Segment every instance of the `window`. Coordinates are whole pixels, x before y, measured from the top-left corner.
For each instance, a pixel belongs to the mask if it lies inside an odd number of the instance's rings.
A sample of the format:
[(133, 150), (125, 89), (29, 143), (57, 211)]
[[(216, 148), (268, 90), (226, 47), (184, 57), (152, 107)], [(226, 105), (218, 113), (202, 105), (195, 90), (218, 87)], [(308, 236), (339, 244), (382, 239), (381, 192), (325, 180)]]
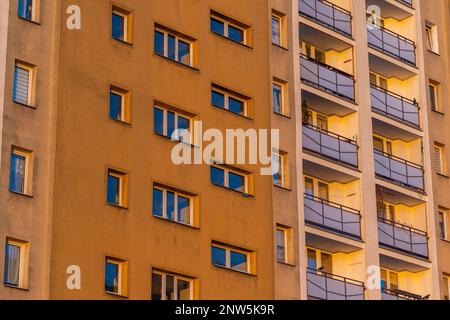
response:
[(127, 284), (126, 286), (127, 278), (127, 274), (128, 264), (126, 261), (113, 258), (107, 257), (105, 263), (105, 292), (113, 294), (122, 296), (126, 296), (127, 292)]
[(444, 296), (444, 300), (449, 300), (450, 292), (449, 294), (450, 289), (449, 284), (449, 278), (446, 276), (444, 276), (443, 279), (443, 288)]
[(152, 300), (194, 300), (193, 279), (188, 277), (173, 274), (160, 271), (152, 271)]
[(430, 80), (429, 85), (429, 102), (430, 106), (433, 111), (442, 112), (439, 107), (439, 84), (436, 82)]
[(39, 0), (18, 0), (18, 16), (24, 19), (36, 22), (38, 21), (39, 7)]
[(9, 191), (22, 194), (31, 194), (31, 188), (32, 156), (32, 152), (30, 151), (15, 147), (13, 147), (11, 153), (10, 172), (10, 176)]
[(388, 79), (378, 74), (371, 72), (370, 73), (370, 83), (375, 86), (382, 89), (387, 90), (388, 86)]
[(192, 53), (193, 43), (194, 40), (178, 33), (174, 31), (166, 29), (160, 26), (156, 26), (155, 30), (154, 39), (154, 52), (158, 55), (163, 56), (169, 59), (186, 65), (193, 66), (194, 62)]
[(272, 13), (271, 21), (272, 33), (272, 44), (274, 44), (280, 46), (284, 46), (284, 36), (283, 32), (284, 22), (284, 17), (278, 14), (274, 13)]
[(111, 119), (123, 122), (130, 123), (130, 93), (126, 90), (115, 87), (110, 87), (110, 101), (109, 116)]
[(211, 249), (211, 256), (213, 265), (231, 269), (242, 272), (247, 273), (252, 273), (251, 260), (251, 252), (243, 249), (236, 248), (221, 244), (213, 242)]
[(184, 224), (191, 225), (193, 224), (193, 213), (194, 215), (193, 204), (194, 200), (193, 196), (182, 193), (157, 185), (155, 185), (153, 189), (153, 214), (154, 216)]
[(444, 147), (443, 145), (435, 143), (434, 146), (434, 159), (436, 172), (439, 174), (444, 175), (446, 170), (445, 166)]
[(272, 154), (272, 165), (273, 181), (274, 185), (284, 188), (288, 188), (289, 186), (289, 181), (287, 172), (288, 172), (288, 154), (282, 151), (278, 151)]
[(381, 289), (383, 293), (386, 289), (389, 290), (397, 290), (398, 288), (398, 273), (396, 272), (384, 269), (381, 269)]
[(441, 207), (439, 207), (438, 210), (438, 221), (439, 233), (440, 239), (444, 240), (448, 240), (447, 228), (448, 210), (445, 209)]
[(4, 283), (7, 285), (16, 287), (21, 288), (25, 288), (27, 280), (27, 254), (28, 244), (25, 242), (9, 239), (8, 238), (6, 242), (5, 253), (4, 278)]
[(316, 128), (321, 129), (327, 131), (328, 129), (328, 117), (324, 115), (318, 113), (314, 111), (309, 110), (305, 108), (304, 107), (302, 111), (303, 113), (303, 123), (311, 126), (315, 126)]
[(329, 274), (333, 274), (333, 270), (332, 255), (328, 253), (315, 249), (311, 248), (307, 248), (307, 258), (308, 268), (312, 271), (317, 271), (324, 272)]
[(211, 12), (210, 25), (211, 31), (216, 34), (223, 36), (233, 41), (244, 44), (247, 44), (248, 35), (247, 35), (249, 27), (237, 21), (220, 14), (216, 12)]
[(373, 143), (374, 149), (387, 154), (390, 155), (392, 155), (392, 142), (381, 137), (375, 136), (373, 136)]
[(192, 119), (192, 115), (186, 115), (174, 110), (158, 106), (154, 106), (154, 132), (159, 135), (163, 136), (179, 141), (183, 141), (187, 143), (191, 143), (192, 139), (191, 125)]
[(308, 57), (318, 62), (322, 63), (326, 63), (326, 53), (325, 51), (310, 44), (302, 41), (301, 46), (301, 52)]
[(250, 194), (249, 182), (250, 174), (237, 171), (233, 169), (225, 168), (226, 167), (211, 166), (210, 175), (211, 183), (215, 185), (224, 187), (234, 191), (242, 193), (247, 195)]
[(314, 179), (310, 177), (305, 177), (305, 194), (311, 198), (315, 196), (316, 194), (321, 200), (328, 201), (329, 199), (329, 184), (325, 182)]
[(273, 87), (273, 104), (274, 112), (277, 114), (288, 116), (289, 114), (289, 108), (288, 103), (286, 97), (286, 86), (287, 86), (286, 82), (278, 80), (274, 78), (272, 85)]
[(132, 33), (132, 14), (129, 12), (120, 8), (113, 6), (112, 15), (112, 38), (124, 42), (131, 43)]
[(425, 27), (426, 34), (427, 48), (430, 51), (439, 54), (438, 32), (437, 27), (437, 26), (430, 23), (427, 23)]
[(110, 169), (108, 170), (107, 185), (107, 203), (116, 206), (122, 207), (126, 208), (128, 199), (127, 195), (128, 175), (124, 173), (114, 170)]
[(291, 254), (291, 234), (292, 236), (291, 228), (286, 227), (279, 225), (277, 225), (276, 229), (277, 251), (277, 261), (281, 263), (290, 263), (292, 259)]
[(13, 100), (17, 103), (29, 106), (32, 106), (34, 103), (34, 96), (33, 96), (35, 76), (35, 67), (21, 62), (16, 61), (15, 66), (14, 78), (13, 91)]
[(250, 116), (250, 108), (249, 104), (250, 98), (244, 96), (240, 94), (213, 84), (211, 92), (211, 102), (213, 106), (224, 109), (233, 113), (248, 117)]

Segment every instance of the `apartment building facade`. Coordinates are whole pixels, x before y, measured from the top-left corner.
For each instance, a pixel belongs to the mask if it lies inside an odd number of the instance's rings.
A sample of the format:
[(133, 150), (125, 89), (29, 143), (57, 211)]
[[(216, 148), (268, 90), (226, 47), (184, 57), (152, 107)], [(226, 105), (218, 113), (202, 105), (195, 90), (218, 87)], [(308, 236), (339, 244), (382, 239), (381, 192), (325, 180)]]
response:
[[(450, 3), (446, 0), (259, 0), (255, 1), (185, 0), (151, 1), (131, 0), (13, 0), (0, 2), (0, 126), (1, 130), (0, 213), (0, 267), (3, 277), (0, 299), (315, 299), (361, 300), (366, 299), (409, 300), (448, 298), (450, 267), (447, 255), (448, 181), (446, 174), (447, 117), (449, 64), (447, 27), (450, 22)], [(194, 154), (202, 147), (201, 133), (209, 129), (279, 129), (279, 148), (269, 151), (276, 171), (272, 176), (260, 175), (263, 164), (237, 164), (221, 161), (199, 164), (176, 164), (170, 155), (180, 141)], [(170, 140), (176, 129), (188, 129), (189, 135)]]

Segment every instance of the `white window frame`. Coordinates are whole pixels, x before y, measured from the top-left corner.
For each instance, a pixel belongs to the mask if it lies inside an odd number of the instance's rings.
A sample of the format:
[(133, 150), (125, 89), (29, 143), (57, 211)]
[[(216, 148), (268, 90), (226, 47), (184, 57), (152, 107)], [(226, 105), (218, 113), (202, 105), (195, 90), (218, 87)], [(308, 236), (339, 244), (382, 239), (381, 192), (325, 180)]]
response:
[[(439, 97), (439, 84), (434, 83), (430, 81), (428, 82), (429, 94), (431, 95), (431, 91), (430, 89), (431, 87), (434, 95), (435, 106), (432, 105), (430, 106), (433, 111), (441, 112), (440, 108)], [(431, 103), (431, 96), (429, 102)]]
[[(25, 269), (27, 265), (27, 248), (28, 244), (29, 243), (20, 241), (7, 238), (7, 244), (10, 245), (16, 246), (20, 248), (20, 252), (19, 273), (19, 278), (18, 285), (14, 287), (22, 288), (25, 288), (26, 283), (25, 282), (26, 277), (25, 272), (28, 272)], [(6, 285), (14, 286), (13, 284), (9, 284), (4, 281)]]
[[(113, 169), (108, 169), (108, 177), (110, 176), (115, 177), (119, 179), (119, 202), (116, 206), (123, 207), (125, 206), (124, 195), (124, 178), (126, 178), (127, 174), (128, 173), (123, 173)], [(117, 204), (110, 203), (108, 204), (115, 205)]]
[[(174, 190), (155, 185), (153, 188), (154, 189), (161, 191), (163, 194), (163, 204), (162, 211), (163, 209), (163, 214), (162, 218), (166, 220), (172, 221), (180, 224), (193, 226), (194, 224), (193, 220), (194, 216), (194, 197), (191, 196), (184, 193), (178, 192)], [(185, 223), (178, 220), (179, 219), (178, 214), (178, 196), (180, 196), (189, 199), (190, 203), (189, 214), (189, 223)], [(174, 208), (175, 220), (168, 219), (167, 216), (167, 192), (171, 192), (174, 193)]]
[(241, 192), (230, 188), (229, 185), (229, 173), (234, 173), (232, 174), (238, 175), (244, 178), (244, 189), (241, 193), (248, 194), (248, 174), (245, 174), (238, 171), (218, 166), (213, 166), (215, 165), (211, 166), (220, 170), (223, 170), (224, 174), (224, 183), (223, 187), (233, 191), (239, 192)]
[(170, 138), (172, 138), (168, 136), (168, 112), (172, 112), (174, 114), (175, 122), (174, 121), (175, 130), (177, 130), (178, 126), (178, 118), (181, 117), (187, 119), (189, 123), (189, 141), (184, 141), (185, 143), (192, 144), (193, 138), (193, 128), (192, 124), (193, 120), (192, 117), (174, 110), (165, 108), (159, 105), (155, 105), (154, 108), (159, 110), (163, 112), (163, 136)]
[(273, 34), (273, 25), (272, 23), (273, 19), (277, 20), (279, 25), (279, 43), (274, 43), (272, 37), (272, 44), (279, 46), (284, 46), (283, 39), (284, 35), (283, 32), (283, 28), (282, 19), (283, 19), (280, 15), (273, 13), (272, 12), (271, 19), (271, 30)]
[[(25, 103), (29, 106), (33, 106), (33, 99), (34, 91), (33, 93), (34, 85), (34, 77), (35, 67), (16, 61), (14, 66), (25, 70), (28, 72), (28, 92), (27, 103)], [(20, 103), (22, 102), (15, 101), (15, 102)]]
[(384, 271), (386, 272), (386, 289), (391, 290), (392, 283), (391, 282), (391, 274), (396, 274), (397, 276), (397, 286), (399, 289), (399, 272), (388, 270), (390, 269), (380, 268), (380, 280), (382, 280), (381, 277), (381, 272)]
[[(274, 157), (278, 158), (277, 159), (278, 164), (279, 168), (279, 174), (281, 178), (281, 183), (276, 183), (274, 179), (273, 180), (274, 185), (284, 188), (288, 187), (287, 186), (286, 168), (285, 167), (287, 158), (287, 154), (280, 151), (273, 151), (272, 154), (272, 162)], [(272, 167), (273, 169), (273, 165), (272, 163)]]
[(128, 123), (127, 118), (127, 112), (128, 114), (127, 105), (127, 96), (128, 92), (122, 92), (113, 87), (110, 88), (110, 93), (120, 96), (121, 100), (121, 104), (120, 109), (121, 107), (120, 114), (120, 119), (114, 119), (112, 120), (117, 120), (123, 122)]
[[(24, 151), (18, 148), (13, 146), (12, 148), (11, 157), (13, 153), (14, 154), (25, 157), (24, 158), (25, 163), (24, 182), (24, 189), (22, 193), (23, 194), (27, 195), (31, 194), (30, 186), (31, 186), (30, 176), (32, 156), (32, 152), (30, 151)], [(12, 168), (9, 169), (12, 170)]]
[(193, 65), (193, 43), (192, 41), (174, 34), (176, 32), (173, 32), (167, 31), (161, 28), (156, 27), (154, 32), (158, 32), (163, 34), (164, 40), (164, 57), (171, 60), (173, 60), (168, 57), (168, 39), (169, 35), (173, 36), (175, 39), (175, 59), (172, 61), (175, 61), (179, 63), (184, 64), (183, 62), (179, 61), (178, 62), (179, 45), (179, 41), (186, 42), (189, 46), (189, 63), (188, 65), (192, 67)]
[(437, 26), (432, 24), (427, 23), (425, 26), (425, 31), (427, 43), (427, 49), (432, 52), (438, 54), (439, 54), (439, 41), (438, 37)]
[[(213, 86), (210, 93), (215, 92), (224, 96), (224, 105), (223, 109), (224, 109), (234, 114), (238, 114), (244, 116), (244, 117), (248, 117), (248, 108), (247, 101), (244, 99), (238, 97), (234, 94), (230, 93), (226, 91)], [(242, 103), (243, 107), (243, 113), (237, 113), (230, 111), (229, 102), (230, 97), (231, 98), (238, 101)], [(216, 106), (216, 107), (221, 108), (220, 106)]]
[[(278, 112), (277, 113), (274, 109), (274, 113), (277, 114), (286, 115), (285, 100), (285, 84), (279, 81), (273, 80), (272, 87), (272, 93), (273, 95), (274, 88), (275, 86), (279, 87), (281, 95), (280, 107), (280, 111)], [(273, 98), (273, 102), (275, 102), (275, 95)]]
[[(211, 14), (211, 18), (221, 22), (224, 24), (224, 34), (220, 36), (223, 36), (232, 41), (244, 44), (246, 45), (247, 43), (247, 33), (246, 29), (241, 27), (236, 24), (230, 22), (225, 19), (214, 14)], [(241, 30), (243, 35), (243, 41), (241, 42), (236, 41), (233, 39), (229, 38), (229, 26), (231, 26), (234, 28)], [(215, 34), (218, 34), (214, 32), (212, 32)]]
[(277, 243), (277, 260), (278, 262), (287, 264), (289, 261), (289, 247), (288, 249), (289, 242), (288, 244), (289, 240), (288, 234), (289, 230), (288, 228), (277, 225), (276, 230), (276, 232), (280, 231), (283, 233), (284, 243), (284, 260), (281, 260), (279, 256), (278, 258), (278, 235), (276, 235)]
[[(125, 13), (127, 11), (117, 7), (113, 7), (112, 14), (114, 14), (122, 17), (123, 18), (123, 22), (124, 38), (122, 39), (114, 38), (113, 36), (113, 39), (130, 43), (129, 39), (129, 35), (131, 31), (130, 29), (129, 31), (129, 22), (128, 20), (131, 13)], [(125, 12), (121, 12), (120, 10), (126, 11)]]
[[(114, 264), (118, 266), (118, 292), (116, 292), (104, 291), (110, 294), (121, 295), (123, 294), (122, 282), (123, 282), (122, 278), (123, 272), (123, 267), (124, 261), (119, 260), (114, 258), (108, 257), (107, 256), (105, 264), (107, 263)], [(106, 280), (106, 265), (105, 267), (105, 282)]]
[(190, 294), (189, 300), (194, 300), (194, 280), (191, 278), (185, 276), (181, 276), (167, 272), (157, 271), (153, 270), (151, 275), (156, 274), (161, 276), (161, 300), (168, 300), (166, 299), (167, 293), (166, 291), (167, 287), (167, 276), (172, 276), (174, 279), (174, 301), (179, 301), (178, 296), (178, 289), (177, 291), (178, 280), (181, 280), (189, 283), (189, 296)]
[[(216, 266), (225, 268), (239, 272), (250, 274), (251, 272), (251, 253), (242, 249), (237, 249), (229, 247), (228, 246), (215, 243), (214, 242), (211, 246), (211, 250), (213, 246), (214, 247), (222, 249), (224, 249), (226, 254), (226, 262), (225, 266), (219, 265), (217, 265), (213, 264)], [(231, 267), (231, 253), (232, 251), (246, 256), (246, 271), (242, 271)]]

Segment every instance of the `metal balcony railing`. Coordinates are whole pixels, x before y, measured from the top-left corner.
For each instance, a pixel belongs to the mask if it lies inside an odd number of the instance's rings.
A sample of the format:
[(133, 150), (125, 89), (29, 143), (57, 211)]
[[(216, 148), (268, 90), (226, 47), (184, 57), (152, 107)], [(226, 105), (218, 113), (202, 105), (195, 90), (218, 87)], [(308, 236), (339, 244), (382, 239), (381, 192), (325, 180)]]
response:
[(358, 147), (356, 141), (349, 139), (322, 129), (318, 127), (305, 123), (303, 125), (303, 148), (310, 151), (314, 152), (334, 160), (350, 165), (354, 167), (358, 167)]
[(316, 197), (312, 195), (304, 194), (304, 208), (305, 220), (307, 224), (333, 231), (356, 238), (361, 238), (361, 216), (359, 211), (351, 208)]
[(313, 300), (363, 300), (365, 299), (364, 295), (365, 287), (363, 282), (327, 273), (317, 270), (307, 268), (307, 287), (308, 299)]
[(392, 117), (405, 123), (416, 127), (420, 127), (419, 112), (419, 107), (417, 102), (408, 99), (397, 94), (387, 90), (371, 84), (371, 105), (373, 110), (384, 115)]
[(388, 154), (374, 148), (374, 153), (375, 171), (377, 176), (387, 179), (393, 182), (399, 183), (407, 187), (424, 191), (424, 171), (422, 166), (413, 163), (395, 156)]
[(425, 258), (428, 258), (428, 236), (426, 232), (392, 221), (379, 217), (378, 218), (378, 231), (379, 243), (385, 246), (402, 251), (406, 253)]
[(353, 76), (310, 58), (302, 54), (300, 55), (301, 75), (301, 80), (306, 83), (324, 90), (348, 100), (355, 101), (355, 81)]
[(350, 12), (334, 4), (324, 0), (299, 0), (299, 13), (304, 16), (313, 20), (347, 36), (352, 36), (352, 16)]
[(427, 300), (428, 298), (423, 297), (419, 295), (411, 293), (406, 291), (395, 289), (396, 290), (387, 289), (383, 289), (382, 292), (382, 300)]
[(370, 46), (376, 49), (394, 57), (402, 61), (415, 66), (416, 64), (416, 56), (415, 51), (416, 49), (415, 42), (404, 37), (394, 32), (377, 25), (370, 23), (367, 25), (368, 35), (368, 42)]
[(413, 0), (396, 0), (399, 2), (411, 7), (413, 6)]

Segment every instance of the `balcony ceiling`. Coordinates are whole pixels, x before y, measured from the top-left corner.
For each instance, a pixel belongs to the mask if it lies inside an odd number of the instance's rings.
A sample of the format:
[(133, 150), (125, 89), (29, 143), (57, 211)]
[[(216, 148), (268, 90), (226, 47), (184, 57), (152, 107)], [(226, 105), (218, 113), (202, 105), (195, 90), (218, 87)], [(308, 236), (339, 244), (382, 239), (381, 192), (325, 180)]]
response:
[(355, 112), (355, 110), (349, 108), (341, 104), (336, 103), (325, 98), (317, 95), (311, 92), (302, 89), (302, 103), (306, 102), (309, 109), (311, 109), (325, 115), (330, 116), (335, 115), (341, 117), (346, 116), (350, 114)]
[[(333, 182), (348, 183), (358, 179), (356, 176), (353, 176), (337, 170), (332, 167), (339, 167), (339, 164), (327, 166), (321, 165), (320, 163), (307, 160), (304, 159), (303, 164), (304, 173), (330, 183)], [(332, 160), (330, 164), (333, 164)]]
[(417, 72), (413, 72), (409, 66), (402, 67), (403, 62), (399, 61), (398, 60), (398, 64), (393, 63), (381, 57), (385, 54), (376, 52), (381, 56), (373, 54), (369, 51), (369, 58), (370, 70), (380, 74), (385, 77), (390, 78), (394, 77), (399, 79), (403, 81), (413, 76), (417, 76)]
[(305, 235), (306, 239), (306, 245), (309, 247), (315, 248), (331, 253), (349, 253), (354, 252), (362, 249), (359, 247), (346, 242), (337, 240), (340, 237), (330, 233), (330, 237), (324, 236), (314, 233), (307, 231)]
[(300, 31), (300, 39), (309, 43), (310, 43), (319, 48), (326, 51), (331, 50), (335, 50), (339, 52), (347, 49), (352, 46), (348, 43), (340, 40), (326, 33), (320, 31), (314, 28), (300, 22), (299, 33)]
[(373, 132), (379, 135), (383, 136), (392, 140), (396, 140), (399, 139), (406, 142), (411, 142), (421, 137), (418, 136), (410, 131), (383, 121), (379, 119), (373, 118)]
[(425, 200), (423, 200), (416, 198), (410, 196), (406, 194), (393, 189), (391, 189), (385, 186), (383, 186), (383, 200), (387, 202), (391, 203), (395, 205), (398, 205), (402, 204), (408, 206), (416, 206), (424, 203)]
[(399, 272), (406, 271), (415, 272), (419, 272), (429, 269), (426, 267), (418, 263), (414, 263), (407, 260), (412, 260), (408, 257), (405, 258), (407, 259), (402, 259), (391, 256), (380, 254), (380, 266), (383, 268), (391, 269), (391, 270)]
[(376, 5), (380, 7), (381, 11), (381, 16), (384, 18), (393, 18), (400, 21), (411, 16), (412, 16), (412, 9), (408, 9), (408, 7), (402, 4), (397, 2), (397, 0), (385, 1), (387, 0), (366, 0), (367, 6)]

